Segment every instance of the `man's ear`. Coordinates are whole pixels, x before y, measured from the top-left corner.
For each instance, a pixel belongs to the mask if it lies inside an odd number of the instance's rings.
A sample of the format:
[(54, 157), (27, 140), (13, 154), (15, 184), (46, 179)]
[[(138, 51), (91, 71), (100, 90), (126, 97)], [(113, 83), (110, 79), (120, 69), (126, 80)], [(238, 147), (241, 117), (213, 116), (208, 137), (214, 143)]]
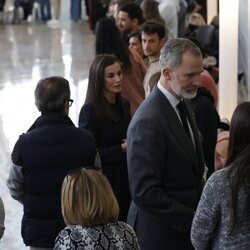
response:
[(165, 67), (162, 71), (163, 75), (166, 80), (171, 80), (171, 73), (170, 69), (166, 67), (166, 69)]
[(69, 103), (66, 101), (65, 100), (64, 107), (64, 112), (67, 116), (69, 113)]
[(167, 39), (164, 38), (160, 39), (160, 43), (161, 49), (163, 47), (166, 41), (166, 40)]

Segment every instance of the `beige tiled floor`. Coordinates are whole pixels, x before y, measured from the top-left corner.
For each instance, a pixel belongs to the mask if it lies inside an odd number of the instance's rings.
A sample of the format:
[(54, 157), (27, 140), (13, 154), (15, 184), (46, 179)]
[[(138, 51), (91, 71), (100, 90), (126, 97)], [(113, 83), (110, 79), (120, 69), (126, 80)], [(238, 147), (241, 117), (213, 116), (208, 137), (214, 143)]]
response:
[(6, 212), (6, 229), (5, 234), (0, 245), (0, 249), (7, 250), (21, 250), (26, 248), (22, 242), (20, 234), (20, 225), (22, 213), (22, 206), (12, 199), (9, 194), (5, 184), (9, 169), (9, 160), (11, 152), (15, 142), (20, 134), (26, 131), (39, 114), (34, 105), (34, 89), (38, 80), (41, 78), (53, 75), (59, 75), (67, 78), (70, 82), (72, 96), (74, 103), (70, 111), (70, 116), (75, 124), (77, 124), (78, 115), (86, 94), (88, 72), (90, 64), (94, 56), (94, 35), (88, 30), (88, 26), (86, 22), (78, 23), (71, 23), (68, 18), (63, 18), (58, 29), (52, 29), (43, 24), (0, 25), (0, 194), (4, 200)]

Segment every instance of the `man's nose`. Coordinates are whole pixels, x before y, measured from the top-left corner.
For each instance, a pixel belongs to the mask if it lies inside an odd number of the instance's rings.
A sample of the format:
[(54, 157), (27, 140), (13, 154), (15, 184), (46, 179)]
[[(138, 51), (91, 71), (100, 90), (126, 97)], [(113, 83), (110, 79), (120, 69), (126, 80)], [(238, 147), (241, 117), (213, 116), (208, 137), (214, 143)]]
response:
[(195, 76), (193, 80), (193, 85), (198, 86), (200, 86), (201, 82), (201, 78), (200, 74), (196, 76)]

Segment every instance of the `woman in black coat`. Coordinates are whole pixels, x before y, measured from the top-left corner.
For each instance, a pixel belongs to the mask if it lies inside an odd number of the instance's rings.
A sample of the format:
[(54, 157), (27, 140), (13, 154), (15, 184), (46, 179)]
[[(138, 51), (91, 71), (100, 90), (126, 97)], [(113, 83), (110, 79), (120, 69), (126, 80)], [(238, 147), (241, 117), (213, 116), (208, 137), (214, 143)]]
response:
[(131, 119), (129, 102), (121, 97), (120, 95), (122, 88), (122, 77), (121, 66), (117, 58), (111, 55), (99, 55), (94, 60), (91, 66), (89, 74), (89, 80), (87, 94), (85, 102), (80, 112), (79, 119), (79, 127), (91, 131), (95, 137), (99, 151), (103, 170), (103, 172), (107, 177), (118, 200), (120, 211), (119, 220), (126, 221), (130, 201), (130, 197), (128, 185), (126, 151), (127, 145), (126, 134), (129, 123)]

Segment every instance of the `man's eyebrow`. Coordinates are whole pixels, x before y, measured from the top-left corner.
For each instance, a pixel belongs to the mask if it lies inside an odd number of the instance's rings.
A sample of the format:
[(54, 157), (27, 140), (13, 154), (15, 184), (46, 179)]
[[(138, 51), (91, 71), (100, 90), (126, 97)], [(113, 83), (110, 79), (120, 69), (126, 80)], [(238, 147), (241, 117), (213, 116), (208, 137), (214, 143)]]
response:
[(203, 68), (200, 72), (193, 72), (187, 73), (184, 75), (191, 76), (198, 74), (201, 74), (204, 70)]

